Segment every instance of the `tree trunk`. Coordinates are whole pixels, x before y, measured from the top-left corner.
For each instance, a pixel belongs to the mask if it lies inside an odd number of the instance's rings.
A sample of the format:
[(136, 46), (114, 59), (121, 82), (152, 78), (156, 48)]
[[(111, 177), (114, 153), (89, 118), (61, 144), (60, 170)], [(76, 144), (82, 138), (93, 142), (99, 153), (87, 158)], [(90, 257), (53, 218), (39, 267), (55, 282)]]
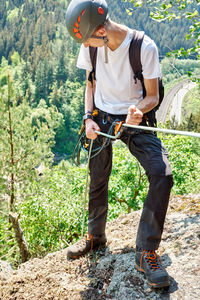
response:
[(9, 214), (9, 218), (12, 224), (14, 231), (17, 242), (20, 250), (20, 254), (21, 256), (22, 262), (26, 262), (29, 258), (30, 257), (30, 253), (28, 247), (28, 245), (25, 240), (23, 232), (20, 226), (19, 219), (19, 215), (16, 213), (10, 211)]

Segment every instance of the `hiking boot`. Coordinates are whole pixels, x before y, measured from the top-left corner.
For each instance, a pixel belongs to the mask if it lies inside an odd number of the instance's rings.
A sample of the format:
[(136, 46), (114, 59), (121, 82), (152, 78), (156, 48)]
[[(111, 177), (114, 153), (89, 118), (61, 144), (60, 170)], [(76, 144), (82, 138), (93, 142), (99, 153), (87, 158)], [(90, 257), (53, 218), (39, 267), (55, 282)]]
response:
[(145, 273), (148, 284), (153, 287), (156, 288), (168, 287), (170, 284), (170, 279), (168, 274), (163, 266), (162, 267), (161, 261), (159, 257), (154, 250), (148, 250), (150, 251), (144, 250), (136, 250), (135, 263), (137, 269), (142, 272)]
[(97, 235), (87, 234), (86, 236), (72, 246), (68, 247), (67, 252), (67, 258), (76, 259), (90, 251), (99, 247), (104, 247), (107, 241), (105, 234), (101, 235)]

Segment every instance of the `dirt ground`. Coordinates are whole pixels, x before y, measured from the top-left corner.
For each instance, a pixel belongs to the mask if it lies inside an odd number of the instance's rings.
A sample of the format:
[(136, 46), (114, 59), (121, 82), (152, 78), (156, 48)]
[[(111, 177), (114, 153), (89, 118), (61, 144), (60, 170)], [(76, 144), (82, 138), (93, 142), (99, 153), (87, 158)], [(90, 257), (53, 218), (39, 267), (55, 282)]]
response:
[(159, 250), (163, 265), (166, 266), (171, 281), (169, 289), (161, 289), (155, 290), (149, 287), (143, 275), (138, 272), (134, 267), (135, 243), (137, 228), (141, 211), (133, 212), (129, 214), (120, 216), (119, 218), (107, 224), (107, 234), (108, 244), (106, 248), (99, 250), (77, 260), (72, 261), (66, 260), (66, 249), (50, 254), (42, 259), (33, 259), (23, 264), (16, 270), (7, 269), (0, 266), (0, 300), (43, 300), (50, 299), (54, 300), (105, 299), (129, 300), (136, 299), (164, 299), (191, 300), (200, 299), (200, 261), (199, 257), (200, 251), (200, 195), (187, 195), (189, 196), (172, 197), (166, 220), (163, 238)]

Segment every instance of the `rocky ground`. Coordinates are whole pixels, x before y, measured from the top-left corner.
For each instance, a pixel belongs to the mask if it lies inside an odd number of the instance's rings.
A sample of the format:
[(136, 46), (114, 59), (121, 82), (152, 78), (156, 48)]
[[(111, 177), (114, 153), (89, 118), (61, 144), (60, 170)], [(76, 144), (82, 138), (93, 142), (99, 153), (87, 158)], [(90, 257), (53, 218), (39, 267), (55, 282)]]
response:
[(120, 217), (107, 225), (108, 247), (74, 261), (68, 261), (66, 258), (66, 249), (48, 255), (42, 259), (33, 259), (23, 264), (16, 270), (12, 270), (8, 264), (4, 262), (0, 262), (0, 300), (44, 300), (48, 299), (57, 300), (74, 299), (97, 300), (110, 299), (123, 300), (142, 299), (149, 300), (156, 299), (189, 300), (200, 299), (200, 229), (199, 225), (200, 221), (200, 195), (191, 195), (184, 197), (173, 197), (170, 202), (170, 206), (165, 225), (165, 229), (162, 242), (160, 246), (160, 253), (161, 259), (167, 270), (170, 275), (171, 283), (169, 289), (161, 289), (155, 290), (149, 287), (143, 275), (138, 272), (134, 266), (135, 247), (134, 245), (137, 227), (141, 211), (134, 212)]

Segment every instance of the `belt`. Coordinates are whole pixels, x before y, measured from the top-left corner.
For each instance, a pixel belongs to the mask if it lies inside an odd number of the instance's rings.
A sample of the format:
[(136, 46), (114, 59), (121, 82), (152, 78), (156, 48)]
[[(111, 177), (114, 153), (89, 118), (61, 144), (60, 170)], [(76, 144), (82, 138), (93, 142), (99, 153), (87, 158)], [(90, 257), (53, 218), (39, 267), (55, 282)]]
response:
[[(112, 124), (113, 122), (120, 121), (125, 121), (127, 116), (126, 114), (111, 114), (103, 111), (99, 109), (96, 110), (98, 110), (98, 114), (97, 118), (101, 119), (103, 124), (106, 125), (108, 122)], [(130, 134), (147, 133), (151, 133), (150, 131), (146, 131), (137, 129), (129, 128), (125, 127), (127, 128), (123, 128), (123, 130)], [(144, 126), (148, 126), (145, 118), (144, 117), (140, 125)]]
[(125, 120), (127, 116), (126, 114), (119, 114), (121, 115), (115, 114), (111, 114), (103, 111), (99, 109), (97, 109), (98, 111), (98, 116), (101, 120), (102, 118), (102, 123), (107, 124), (107, 122), (112, 123), (116, 121), (125, 121)]

